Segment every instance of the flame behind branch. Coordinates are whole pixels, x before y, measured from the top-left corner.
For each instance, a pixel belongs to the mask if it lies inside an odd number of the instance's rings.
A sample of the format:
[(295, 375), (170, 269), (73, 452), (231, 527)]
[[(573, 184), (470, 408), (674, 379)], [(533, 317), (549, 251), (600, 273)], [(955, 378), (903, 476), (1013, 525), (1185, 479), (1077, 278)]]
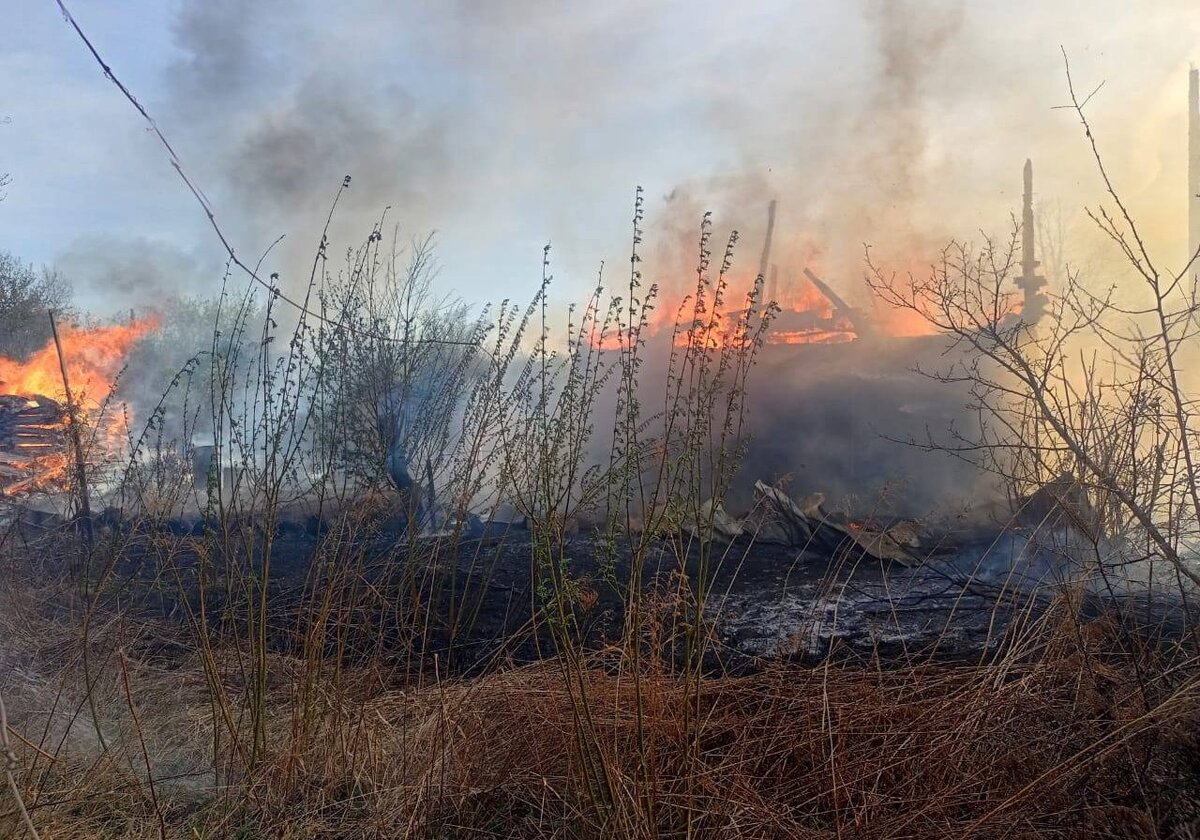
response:
[[(143, 318), (127, 324), (87, 329), (64, 326), (59, 330), (73, 397), (81, 408), (93, 408), (110, 394), (131, 348), (137, 341), (158, 328), (157, 318)], [(65, 394), (57, 351), (54, 342), (50, 341), (27, 360), (21, 361), (0, 357), (0, 393), (27, 396), (45, 395), (64, 403)]]
[[(24, 361), (0, 357), (0, 421), (0, 446), (0, 496), (54, 489), (68, 483), (67, 431), (70, 418), (64, 408), (66, 397), (57, 348), (52, 340)], [(113, 390), (132, 345), (159, 326), (156, 318), (146, 318), (122, 325), (85, 329), (60, 327), (59, 334), (78, 421), (95, 432), (86, 436), (102, 460), (118, 449), (122, 438), (124, 416), (115, 411), (106, 418), (97, 410)]]

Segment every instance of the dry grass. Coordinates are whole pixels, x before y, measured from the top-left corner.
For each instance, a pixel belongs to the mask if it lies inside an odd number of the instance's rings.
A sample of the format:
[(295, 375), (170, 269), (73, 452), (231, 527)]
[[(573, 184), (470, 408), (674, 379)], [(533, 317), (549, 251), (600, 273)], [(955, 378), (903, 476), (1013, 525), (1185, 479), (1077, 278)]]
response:
[(775, 666), (751, 677), (709, 680), (701, 685), (699, 760), (691, 763), (682, 715), (689, 686), (673, 676), (645, 680), (642, 687), (651, 746), (646, 761), (638, 753), (632, 685), (601, 669), (587, 672), (586, 691), (598, 747), (617, 797), (607, 808), (595, 808), (581, 772), (582, 755), (574, 736), (577, 704), (553, 663), (458, 685), (378, 698), (359, 708), (340, 710), (304, 755), (290, 756), (259, 781), (263, 824), (272, 836), (393, 837), (400, 831), (416, 836), (683, 836), (691, 814), (694, 835), (716, 837), (892, 837), (1095, 836), (1107, 827), (1118, 836), (1154, 836), (1186, 794), (1183, 761), (1200, 708), (1194, 684), (1188, 682), (1150, 711), (1133, 675), (1064, 640), (1037, 662), (986, 667), (918, 666), (890, 669)]
[[(22, 763), (21, 784), (42, 837), (336, 838), (451, 837), (753, 837), (1187, 837), (1194, 826), (1200, 689), (1186, 664), (1149, 673), (1118, 654), (1117, 637), (1108, 624), (1047, 623), (1037, 657), (987, 665), (805, 666), (776, 663), (751, 676), (692, 681), (669, 674), (643, 674), (639, 683), (645, 744), (640, 747), (634, 681), (609, 659), (576, 675), (557, 660), (464, 681), (444, 680), (398, 690), (382, 671), (366, 668), (313, 682), (300, 660), (273, 657), (268, 757), (249, 774), (231, 774), (215, 786), (210, 759), (213, 726), (201, 669), (187, 653), (166, 664), (131, 658), (125, 644), (92, 689), (100, 701), (108, 751), (101, 750), (87, 712), (78, 659), (50, 654), (56, 621), (16, 610), (12, 592), (6, 594), (5, 639), (24, 642), (26, 657), (7, 644), (4, 691), (25, 713), (13, 721)], [(602, 766), (610, 794), (598, 794), (586, 768), (589, 760)], [(92, 639), (101, 648), (133, 630), (112, 624)], [(10, 801), (5, 801), (0, 834), (20, 837)], [(587, 714), (592, 740), (578, 739), (580, 714)], [(308, 686), (307, 714), (298, 715), (301, 682)], [(239, 677), (231, 671), (225, 679), (236, 697)], [(61, 673), (53, 680), (43, 672), (49, 663)]]

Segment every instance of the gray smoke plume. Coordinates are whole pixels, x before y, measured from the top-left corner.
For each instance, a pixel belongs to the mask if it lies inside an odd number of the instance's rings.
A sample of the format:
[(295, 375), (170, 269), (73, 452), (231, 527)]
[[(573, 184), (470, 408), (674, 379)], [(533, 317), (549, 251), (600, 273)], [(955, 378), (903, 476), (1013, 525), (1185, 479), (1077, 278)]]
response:
[(914, 372), (915, 367), (933, 371), (945, 366), (946, 341), (938, 336), (920, 338), (869, 340), (840, 345), (768, 346), (751, 376), (748, 429), (753, 439), (743, 469), (745, 480), (785, 481), (796, 496), (818, 491), (826, 494), (830, 505), (861, 513), (873, 512), (915, 517), (978, 508), (1000, 497), (999, 489), (973, 466), (946, 453), (930, 452), (914, 445), (934, 440), (949, 442), (949, 428), (969, 436), (977, 420), (967, 408), (968, 394)]
[[(1072, 211), (1090, 197), (1078, 185), (1094, 181), (1073, 120), (1051, 108), (1063, 102), (1061, 42), (1077, 57), (1079, 74), (1096, 81), (1108, 74), (1097, 55), (1132, 55), (1091, 106), (1113, 149), (1135, 149), (1112, 161), (1131, 197), (1177, 194), (1177, 164), (1145, 136), (1167, 136), (1177, 115), (1151, 101), (1130, 121), (1123, 109), (1185, 65), (1200, 32), (1180, 22), (1183, 3), (1173, 0), (1173, 16), (1138, 12), (1139, 36), (1116, 38), (1111, 19), (1030, 2), (1016, 6), (876, 0), (763, 4), (747, 11), (686, 2), (577, 4), (448, 2), (438, 4), (256, 0), (183, 0), (173, 29), (178, 55), (152, 108), (245, 258), (287, 234), (270, 263), (293, 292), (305, 283), (330, 200), (346, 173), (354, 179), (333, 223), (331, 255), (364, 239), (385, 208), (408, 235), (438, 229), (444, 289), (482, 298), (526, 298), (536, 285), (542, 243), (553, 241), (560, 295), (574, 299), (591, 284), (600, 260), (617, 267), (628, 255), (629, 208), (635, 183), (647, 186), (644, 278), (664, 289), (660, 308), (672, 310), (693, 285), (698, 219), (711, 209), (717, 234), (736, 228), (743, 234), (733, 280), (740, 290), (752, 281), (770, 199), (779, 201), (772, 255), (784, 294), (804, 291), (803, 270), (811, 267), (851, 303), (870, 308), (862, 281), (864, 243), (889, 268), (919, 272), (945, 241), (1003, 227), (1019, 201), (1021, 161), (1038, 159), (1039, 200), (1069, 194)], [(755, 404), (754, 429), (770, 458), (755, 470), (792, 472), (810, 488), (853, 494), (897, 474), (919, 474), (921, 505), (950, 485), (966, 486), (957, 473), (934, 474), (931, 460), (880, 442), (879, 430), (897, 435), (961, 417), (960, 396), (927, 392), (895, 366), (906, 354), (862, 347), (781, 349), (768, 392)], [(114, 300), (217, 289), (221, 271), (190, 252), (125, 236), (72, 244), (65, 255), (79, 284), (113, 290)], [(1169, 214), (1160, 200), (1144, 218), (1149, 229)], [(1153, 61), (1137, 45), (1155, 43)]]
[(926, 115), (928, 81), (936, 71), (950, 39), (961, 32), (964, 16), (962, 3), (953, 3), (932, 7), (909, 2), (869, 1), (864, 6), (874, 28), (881, 63), (867, 110), (860, 116), (859, 129), (861, 140), (857, 155), (879, 190), (889, 195), (902, 209), (919, 197), (929, 130)]
[[(731, 103), (734, 118), (722, 127), (733, 133), (744, 158), (734, 171), (677, 185), (666, 198), (662, 218), (663, 247), (676, 248), (687, 242), (686, 259), (694, 249), (691, 231), (701, 210), (712, 210), (718, 228), (737, 229), (753, 244), (762, 241), (768, 201), (779, 199), (779, 220), (771, 259), (780, 269), (783, 292), (804, 285), (802, 269), (813, 268), (855, 305), (870, 305), (863, 282), (863, 244), (871, 244), (882, 261), (896, 263), (901, 269), (920, 268), (952, 237), (972, 235), (973, 229), (960, 230), (960, 218), (929, 213), (931, 203), (945, 201), (949, 162), (928, 150), (938, 126), (938, 84), (958, 61), (947, 51), (956, 38), (973, 39), (973, 33), (964, 32), (964, 4), (952, 3), (932, 7), (915, 3), (866, 0), (859, 4), (862, 42), (826, 80), (830, 89), (813, 94), (798, 80), (770, 78), (771, 67), (763, 86), (782, 88), (801, 102), (838, 92), (819, 108), (779, 107), (768, 130), (749, 128), (754, 110), (749, 104)], [(781, 154), (784, 137), (795, 152)], [(995, 223), (1006, 221), (1002, 211)]]
[(220, 263), (203, 249), (188, 251), (168, 242), (140, 236), (127, 237), (103, 234), (93, 234), (81, 237), (70, 243), (58, 257), (57, 267), (65, 276), (70, 278), (82, 303), (94, 315), (127, 317), (131, 308), (141, 313), (162, 309), (167, 302), (181, 295), (213, 289), (220, 280)]
[(448, 123), (440, 105), (416, 101), (378, 43), (366, 48), (359, 40), (370, 39), (378, 14), (394, 22), (396, 15), (381, 10), (329, 9), (320, 4), (249, 3), (244, 0), (222, 0), (216, 3), (186, 2), (174, 29), (182, 57), (169, 71), (170, 108), (174, 123), (187, 122), (188, 133), (206, 144), (202, 180), (216, 187), (210, 197), (239, 241), (261, 248), (279, 235), (287, 235), (278, 264), (285, 286), (302, 287), (333, 197), (345, 174), (354, 175), (352, 191), (347, 195), (331, 230), (330, 242), (341, 249), (365, 238), (388, 205), (409, 230), (431, 229), (455, 178), (446, 155)]

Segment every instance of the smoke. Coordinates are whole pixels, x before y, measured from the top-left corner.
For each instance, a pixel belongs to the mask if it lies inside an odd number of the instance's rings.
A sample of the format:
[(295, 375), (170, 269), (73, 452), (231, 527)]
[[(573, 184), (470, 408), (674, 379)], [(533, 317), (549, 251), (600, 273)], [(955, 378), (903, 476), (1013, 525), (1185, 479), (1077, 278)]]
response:
[[(802, 269), (811, 267), (856, 305), (870, 306), (862, 280), (864, 245), (871, 245), (879, 257), (903, 270), (920, 269), (949, 239), (973, 232), (959, 228), (960, 219), (943, 211), (959, 201), (944, 188), (955, 179), (951, 160), (938, 145), (939, 107), (945, 77), (955, 72), (959, 60), (949, 49), (959, 39), (972, 41), (976, 33), (967, 31), (964, 3), (928, 4), (863, 0), (856, 49), (834, 65), (840, 72), (827, 75), (828, 90), (809, 90), (804, 79), (789, 79), (781, 68), (767, 67), (755, 95), (763, 88), (782, 88), (782, 98), (797, 104), (776, 109), (767, 128), (754, 125), (761, 116), (749, 103), (731, 102), (734, 118), (724, 125), (741, 158), (732, 170), (675, 186), (665, 198), (658, 230), (670, 248), (688, 240), (701, 209), (712, 210), (719, 227), (739, 230), (756, 248), (764, 233), (767, 203), (779, 200), (779, 222), (771, 261), (780, 269), (783, 293), (804, 283)], [(800, 107), (800, 103), (816, 100), (817, 108)], [(994, 219), (1001, 226), (1006, 219), (1002, 210)], [(695, 257), (691, 242), (685, 258)]]
[(220, 263), (203, 251), (188, 251), (165, 241), (140, 236), (128, 237), (104, 234), (91, 234), (77, 238), (58, 256), (57, 267), (72, 282), (76, 292), (94, 315), (127, 317), (132, 308), (142, 313), (161, 310), (164, 303), (180, 296), (211, 288), (220, 280)]
[[(633, 185), (648, 188), (643, 275), (663, 289), (660, 307), (671, 310), (693, 285), (700, 215), (713, 211), (717, 260), (725, 233), (742, 232), (733, 275), (739, 289), (752, 282), (771, 198), (780, 201), (772, 256), (785, 294), (801, 286), (808, 266), (853, 304), (870, 306), (862, 278), (864, 244), (885, 267), (920, 273), (944, 242), (1002, 228), (1019, 204), (1021, 163), (1035, 158), (1039, 204), (1063, 199), (1068, 231), (1099, 193), (1076, 123), (1066, 112), (1060, 43), (1071, 52), (1083, 87), (1109, 79), (1092, 107), (1116, 177), (1155, 244), (1185, 239), (1172, 214), (1183, 207), (1184, 73), (1200, 27), (1181, 2), (1135, 12), (1115, 7), (1086, 14), (1022, 0), (1013, 5), (876, 0), (757, 3), (752, 11), (694, 2), (577, 4), (452, 2), (435, 4), (258, 0), (184, 0), (172, 25), (175, 54), (150, 105), (244, 258), (256, 255), (283, 234), (270, 266), (293, 291), (305, 282), (331, 200), (346, 173), (354, 177), (333, 221), (331, 254), (363, 239), (384, 212), (407, 233), (439, 232), (442, 289), (476, 300), (527, 297), (537, 284), (542, 244), (552, 241), (562, 297), (576, 298), (591, 284), (601, 260), (614, 267), (627, 258)], [(879, 438), (963, 418), (960, 395), (930, 391), (903, 371), (906, 352), (844, 347), (802, 349), (761, 379), (773, 385), (755, 404), (755, 431), (769, 457), (753, 470), (803, 475), (805, 488), (852, 494), (897, 474), (918, 475), (922, 505), (964, 477)], [(194, 229), (197, 250), (180, 249), (167, 235), (72, 237), (59, 266), (114, 310), (178, 293), (213, 291), (219, 286), (221, 258), (202, 219)], [(1072, 265), (1092, 246), (1083, 240), (1067, 243)]]
[[(181, 56), (169, 70), (166, 106), (175, 124), (186, 124), (189, 135), (205, 147), (200, 173), (202, 182), (216, 186), (208, 196), (239, 244), (259, 251), (281, 234), (287, 237), (274, 267), (293, 291), (305, 283), (325, 218), (344, 175), (353, 175), (353, 185), (334, 220), (329, 241), (342, 249), (363, 240), (390, 205), (394, 217), (414, 233), (431, 229), (456, 195), (453, 185), (459, 177), (448, 158), (450, 121), (442, 104), (426, 99), (420, 102), (398, 66), (404, 64), (373, 39), (381, 15), (385, 31), (397, 25), (395, 11), (317, 4), (248, 3), (243, 0), (185, 3), (173, 31)], [(407, 39), (399, 36), (391, 45), (402, 53)]]
[(363, 173), (354, 187), (356, 205), (380, 208), (393, 203), (400, 207), (434, 207), (448, 172), (444, 151), (446, 126), (434, 116), (422, 114), (406, 91), (393, 84), (350, 97), (336, 80), (312, 77), (285, 102), (258, 115), (226, 152), (233, 195), (238, 206), (255, 216), (270, 215), (285, 207), (294, 213), (315, 216), (329, 205), (332, 189), (350, 167)]
[(867, 111), (860, 119), (858, 129), (863, 140), (849, 145), (856, 153), (877, 189), (891, 196), (893, 205), (907, 210), (923, 192), (920, 180), (925, 168), (924, 155), (929, 144), (925, 113), (929, 83), (951, 38), (962, 33), (964, 13), (962, 3), (935, 6), (869, 0), (864, 7), (874, 28), (881, 64)]
[[(857, 305), (871, 308), (861, 284), (864, 243), (873, 243), (904, 270), (919, 269), (922, 254), (931, 258), (954, 230), (926, 223), (920, 206), (936, 189), (941, 166), (930, 158), (930, 86), (944, 68), (946, 46), (964, 29), (962, 4), (934, 7), (871, 0), (862, 5), (873, 70), (860, 76), (860, 100), (822, 114), (816, 128), (810, 115), (778, 114), (795, 136), (805, 137), (808, 156), (768, 168), (757, 164), (754, 146), (743, 144), (743, 170), (678, 186), (664, 197), (660, 218), (653, 220), (647, 274), (660, 283), (664, 305), (672, 306), (692, 289), (697, 252), (698, 219), (711, 208), (725, 236), (735, 228), (747, 234), (735, 252), (733, 275), (737, 290), (747, 289), (757, 268), (752, 257), (765, 234), (767, 203), (779, 198), (779, 217), (770, 261), (780, 274), (779, 300), (785, 304), (803, 284), (803, 269), (814, 268)], [(747, 431), (752, 440), (731, 505), (749, 505), (752, 481), (785, 482), (794, 493), (825, 492), (831, 506), (915, 516), (992, 500), (997, 494), (968, 463), (923, 451), (905, 442), (944, 438), (949, 427), (968, 433), (973, 420), (965, 407), (967, 395), (913, 372), (917, 365), (936, 370), (945, 342), (935, 339), (827, 346), (767, 347), (751, 379)], [(717, 235), (712, 243), (718, 258), (724, 239)]]
[[(998, 11), (968, 2), (770, 3), (737, 14), (714, 4), (612, 2), (583, 9), (536, 3), (397, 4), (374, 0), (339, 3), (226, 0), (184, 0), (170, 26), (175, 52), (151, 106), (243, 254), (257, 255), (280, 234), (288, 237), (274, 255), (285, 285), (302, 286), (330, 200), (347, 173), (355, 178), (336, 215), (331, 241), (341, 247), (366, 235), (386, 206), (408, 234), (439, 230), (446, 283), (474, 300), (493, 297), (497, 277), (514, 286), (533, 286), (541, 243), (553, 240), (560, 267), (575, 289), (585, 289), (602, 259), (612, 263), (626, 247), (628, 208), (635, 183), (648, 187), (649, 211), (670, 242), (691, 240), (697, 210), (713, 210), (718, 224), (757, 237), (767, 200), (781, 200), (777, 249), (786, 283), (808, 258), (847, 297), (862, 303), (861, 256), (864, 242), (906, 268), (920, 264), (945, 240), (1003, 226), (1019, 195), (1019, 164), (1029, 155), (1038, 163), (1040, 197), (1071, 195), (1073, 212), (1088, 168), (1072, 120), (1050, 109), (1065, 96), (1059, 43), (1082, 55), (1080, 73), (1097, 79), (1116, 68), (1121, 74), (1094, 105), (1098, 126), (1114, 137), (1113, 148), (1137, 146), (1134, 193), (1163, 186), (1177, 167), (1144, 140), (1175, 116), (1146, 91), (1157, 91), (1186, 59), (1195, 26), (1183, 25), (1177, 10), (1137, 17), (1139, 43), (1155, 42), (1155, 61), (1121, 38), (1112, 15), (1079, 15), (1037, 4)], [(1120, 112), (1132, 99), (1142, 104), (1138, 121)], [(1118, 57), (1118, 49), (1135, 51), (1137, 63)]]
[(182, 54), (168, 71), (172, 97), (187, 103), (187, 110), (200, 119), (213, 118), (244, 102), (244, 96), (253, 87), (253, 80), (263, 73), (278, 69), (270, 60), (272, 39), (258, 37), (268, 25), (275, 30), (283, 18), (284, 6), (276, 0), (248, 3), (243, 0), (209, 0), (205, 2), (184, 3), (173, 25), (174, 39)]
[(919, 517), (985, 507), (1000, 497), (1000, 490), (972, 465), (948, 454), (928, 451), (920, 446), (932, 440), (950, 443), (949, 428), (969, 437), (978, 422), (967, 408), (968, 393), (913, 371), (945, 368), (946, 341), (940, 337), (875, 341), (866, 340), (844, 345), (768, 346), (751, 376), (747, 429), (753, 440), (743, 466), (742, 495), (753, 480), (784, 481), (795, 496), (823, 491), (831, 508), (856, 512)]
[[(931, 444), (950, 447), (978, 433), (980, 419), (966, 384), (947, 384), (932, 375), (963, 359), (943, 335), (906, 338), (875, 338), (840, 344), (766, 345), (759, 349), (747, 379), (739, 442), (746, 444), (724, 505), (731, 513), (742, 514), (753, 506), (755, 481), (781, 486), (796, 498), (818, 491), (826, 496), (826, 509), (850, 514), (923, 518), (974, 513), (987, 516), (1005, 498), (1002, 484), (970, 462), (971, 452), (931, 451)], [(669, 418), (660, 414), (672, 349), (662, 335), (646, 343), (639, 368), (640, 394), (649, 435), (660, 433)], [(595, 412), (597, 431), (590, 450), (593, 462), (604, 463), (611, 452), (611, 420), (618, 415), (615, 379), (600, 397)]]

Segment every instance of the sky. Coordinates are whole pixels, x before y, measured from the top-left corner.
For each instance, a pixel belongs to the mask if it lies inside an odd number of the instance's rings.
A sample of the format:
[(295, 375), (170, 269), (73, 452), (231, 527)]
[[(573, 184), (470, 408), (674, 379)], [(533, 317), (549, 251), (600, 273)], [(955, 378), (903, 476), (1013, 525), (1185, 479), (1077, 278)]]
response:
[[(436, 234), (440, 289), (473, 301), (528, 298), (538, 285), (543, 245), (552, 243), (557, 301), (580, 298), (602, 267), (614, 284), (627, 272), (634, 190), (646, 188), (646, 274), (673, 294), (686, 285), (701, 213), (712, 210), (718, 236), (736, 228), (744, 234), (737, 270), (754, 272), (769, 199), (780, 202), (775, 251), (786, 282), (812, 265), (852, 300), (862, 295), (862, 246), (899, 269), (922, 265), (948, 240), (1004, 231), (1019, 207), (1023, 161), (1034, 159), (1039, 217), (1060, 223), (1072, 262), (1102, 278), (1115, 271), (1082, 212), (1104, 198), (1078, 120), (1068, 111), (1063, 49), (1081, 92), (1098, 90), (1087, 108), (1115, 182), (1167, 264), (1178, 264), (1185, 248), (1186, 74), (1200, 55), (1200, 7), (1193, 2), (1056, 2), (961, 0), (772, 0), (738, 5), (700, 0), (410, 3), (379, 0), (69, 0), (68, 7), (115, 73), (146, 106), (207, 198), (240, 255), (255, 257), (282, 234), (271, 264), (290, 288), (302, 287), (331, 201), (344, 175), (354, 178), (331, 227), (334, 253), (362, 242), (383, 212), (401, 239)], [(223, 251), (146, 124), (107, 80), (50, 0), (8, 8), (0, 64), (0, 167), (13, 180), (0, 207), (0, 246), (33, 263), (57, 267), (74, 283), (83, 304), (101, 314), (147, 307), (172, 294), (213, 292), (221, 282)]]

